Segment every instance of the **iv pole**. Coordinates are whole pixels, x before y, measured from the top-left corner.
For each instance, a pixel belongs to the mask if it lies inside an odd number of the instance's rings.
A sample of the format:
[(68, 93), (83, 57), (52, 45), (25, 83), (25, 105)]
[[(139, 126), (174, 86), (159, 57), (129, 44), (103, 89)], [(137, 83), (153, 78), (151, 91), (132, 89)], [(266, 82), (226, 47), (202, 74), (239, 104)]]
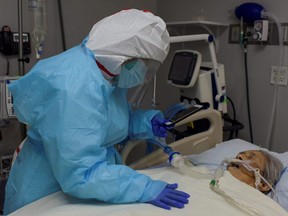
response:
[[(26, 62), (28, 61), (29, 63), (29, 59), (23, 59), (23, 26), (22, 9), (22, 0), (18, 0), (18, 26), (19, 42), (18, 40), (19, 50), (18, 48), (19, 52), (18, 65), (19, 66), (18, 70), (18, 74), (19, 76), (23, 76), (25, 74), (24, 67), (24, 61)], [(21, 137), (23, 140), (26, 136), (26, 128), (25, 124), (20, 123), (20, 129)]]
[(18, 0), (18, 26), (19, 42), (18, 41), (19, 49), (19, 55), (18, 62), (19, 68), (18, 75), (23, 76), (24, 74), (24, 68), (23, 51), (23, 26), (22, 9), (22, 0)]

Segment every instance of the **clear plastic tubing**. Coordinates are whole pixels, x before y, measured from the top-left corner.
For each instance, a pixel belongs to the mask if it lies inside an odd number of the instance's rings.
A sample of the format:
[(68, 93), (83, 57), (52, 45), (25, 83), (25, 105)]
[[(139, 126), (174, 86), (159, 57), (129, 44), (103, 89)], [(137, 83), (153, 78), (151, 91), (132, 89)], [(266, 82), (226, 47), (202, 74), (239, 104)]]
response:
[[(278, 102), (278, 95), (279, 87), (277, 83), (276, 82), (273, 100), (272, 106), (273, 104), (271, 117), (268, 132), (267, 143), (268, 149), (270, 149), (271, 151), (273, 141), (272, 138), (273, 130), (275, 127), (275, 120)], [(275, 22), (277, 26), (279, 39), (279, 66), (278, 68), (280, 69), (282, 67), (283, 63), (284, 46), (283, 41), (283, 33), (281, 25), (276, 16), (275, 17), (272, 13), (265, 11), (263, 11), (262, 14), (262, 18), (268, 18)], [(277, 81), (278, 83), (278, 79), (276, 79)]]
[(178, 168), (186, 175), (190, 176), (194, 178), (201, 179), (212, 179), (212, 176), (209, 170), (205, 167), (198, 166), (194, 166), (193, 164), (180, 154), (179, 154), (175, 153), (177, 154), (172, 155), (172, 157), (170, 160), (171, 165), (176, 168)]
[(199, 167), (195, 166), (178, 152), (174, 152), (172, 148), (166, 144), (166, 142), (164, 138), (160, 138), (157, 140), (149, 140), (150, 142), (159, 146), (159, 147), (163, 149), (163, 152), (169, 155), (169, 160), (172, 166), (179, 169), (183, 172), (183, 174), (190, 176), (194, 178), (208, 179), (212, 179), (212, 176), (207, 168), (203, 167)]

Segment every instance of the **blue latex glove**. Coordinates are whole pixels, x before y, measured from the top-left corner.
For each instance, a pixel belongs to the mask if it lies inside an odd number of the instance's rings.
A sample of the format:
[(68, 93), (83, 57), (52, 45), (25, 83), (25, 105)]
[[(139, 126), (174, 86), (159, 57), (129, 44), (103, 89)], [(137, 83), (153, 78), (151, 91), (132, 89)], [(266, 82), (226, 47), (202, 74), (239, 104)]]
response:
[(151, 121), (152, 127), (153, 132), (155, 136), (162, 137), (166, 138), (167, 136), (167, 130), (169, 130), (173, 128), (174, 127), (173, 123), (172, 125), (166, 125), (165, 123), (169, 122), (169, 120), (163, 118), (159, 115), (155, 115)]
[(158, 207), (163, 208), (170, 211), (171, 207), (181, 208), (184, 208), (184, 205), (188, 203), (188, 199), (190, 196), (190, 195), (184, 192), (176, 190), (177, 187), (178, 189), (178, 184), (174, 183), (176, 184), (168, 184), (164, 189), (157, 197), (157, 198), (149, 202), (147, 202)]

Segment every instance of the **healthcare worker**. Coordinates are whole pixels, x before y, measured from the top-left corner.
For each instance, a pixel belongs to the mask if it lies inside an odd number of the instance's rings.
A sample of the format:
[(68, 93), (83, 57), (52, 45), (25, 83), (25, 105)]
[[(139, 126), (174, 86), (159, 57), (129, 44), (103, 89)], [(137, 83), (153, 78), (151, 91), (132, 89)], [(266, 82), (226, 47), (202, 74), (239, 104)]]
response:
[(110, 203), (129, 203), (133, 202), (148, 203), (167, 209), (172, 207), (183, 208), (188, 201), (189, 195), (184, 192), (176, 190), (178, 185), (152, 179), (146, 175), (140, 174), (126, 166), (118, 164), (120, 160), (114, 145), (128, 138), (152, 139), (156, 136), (165, 137), (166, 128), (160, 111), (150, 110), (131, 109), (127, 100), (127, 90), (132, 87), (139, 86), (135, 91), (134, 99), (140, 98), (149, 82), (167, 55), (169, 48), (169, 37), (165, 24), (162, 19), (149, 12), (133, 9), (121, 11), (96, 23), (83, 43), (67, 51), (53, 57), (39, 61), (28, 74), (8, 86), (14, 98), (14, 106), (18, 119), (29, 126), (26, 141), (12, 168), (6, 187), (4, 214), (10, 213), (38, 199), (60, 190), (69, 195), (83, 199), (94, 199)]

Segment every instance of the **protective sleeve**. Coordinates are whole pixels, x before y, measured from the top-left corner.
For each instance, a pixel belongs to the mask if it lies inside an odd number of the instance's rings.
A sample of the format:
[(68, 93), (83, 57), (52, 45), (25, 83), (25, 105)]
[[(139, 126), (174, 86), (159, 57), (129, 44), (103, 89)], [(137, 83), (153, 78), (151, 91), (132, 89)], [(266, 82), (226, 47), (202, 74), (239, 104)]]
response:
[(145, 202), (151, 200), (157, 196), (162, 190), (165, 187), (166, 183), (159, 181), (153, 181), (147, 176), (140, 174), (126, 166), (116, 165), (108, 165), (106, 161), (106, 148), (100, 146), (105, 139), (107, 129), (107, 114), (105, 106), (100, 103), (94, 104), (90, 101), (99, 101), (100, 94), (95, 97), (95, 92), (101, 92), (101, 88), (96, 89), (90, 85), (91, 90), (94, 94), (89, 94), (85, 95), (80, 98), (65, 94), (65, 100), (61, 100), (60, 98), (50, 105), (51, 110), (47, 111), (43, 121), (45, 122), (40, 127), (40, 134), (45, 138), (44, 142), (46, 151), (55, 176), (60, 184), (64, 192), (73, 196), (86, 199), (93, 198), (107, 202), (117, 203), (136, 202)]
[[(47, 158), (54, 175), (64, 192), (72, 196), (85, 199), (95, 199), (112, 203), (145, 202), (152, 200), (164, 189), (167, 183), (157, 180), (153, 180), (148, 176), (140, 174), (126, 166), (120, 165), (108, 165), (106, 159), (106, 148), (103, 146), (109, 125), (107, 115), (107, 106), (105, 102), (107, 95), (107, 91), (104, 86), (93, 80), (97, 80), (92, 73), (86, 73), (82, 71), (77, 76), (72, 78), (72, 74), (59, 81), (53, 77), (49, 77), (46, 72), (41, 75), (33, 75), (33, 80), (30, 79), (33, 73), (16, 84), (11, 88), (15, 95), (20, 94), (24, 90), (30, 94), (28, 99), (21, 97), (28, 110), (22, 112), (23, 117), (33, 124), (33, 128), (37, 129), (41, 137)], [(91, 68), (88, 63), (73, 69), (79, 70), (85, 68)], [(32, 114), (33, 118), (26, 117)], [(15, 104), (21, 104), (17, 100)]]
[(129, 128), (129, 135), (131, 139), (151, 139), (155, 137), (154, 133), (153, 133), (151, 121), (155, 115), (159, 115), (163, 117), (163, 115), (161, 111), (155, 110), (139, 110), (141, 109), (133, 111), (131, 110), (130, 109)]

